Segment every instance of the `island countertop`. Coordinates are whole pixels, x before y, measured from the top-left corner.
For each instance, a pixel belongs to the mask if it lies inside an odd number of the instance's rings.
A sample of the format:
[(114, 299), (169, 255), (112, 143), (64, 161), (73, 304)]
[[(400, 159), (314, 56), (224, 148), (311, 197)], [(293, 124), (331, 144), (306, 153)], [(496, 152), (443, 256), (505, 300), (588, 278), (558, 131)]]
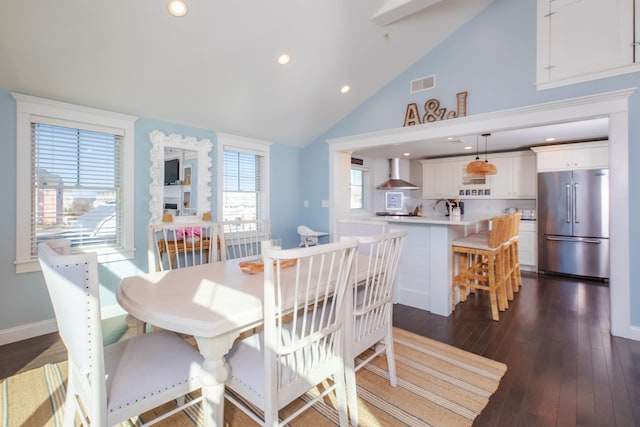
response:
[(396, 223), (417, 224), (444, 225), (472, 225), (492, 219), (495, 215), (486, 213), (482, 214), (472, 214), (462, 215), (459, 220), (454, 220), (447, 216), (442, 215), (424, 216), (376, 216), (375, 219), (379, 221), (383, 221)]

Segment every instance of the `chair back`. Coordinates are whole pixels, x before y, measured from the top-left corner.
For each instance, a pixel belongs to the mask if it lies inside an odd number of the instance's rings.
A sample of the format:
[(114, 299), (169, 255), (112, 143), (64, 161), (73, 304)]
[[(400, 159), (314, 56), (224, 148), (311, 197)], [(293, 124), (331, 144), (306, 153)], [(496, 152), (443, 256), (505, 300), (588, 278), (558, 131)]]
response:
[(148, 226), (148, 253), (149, 271), (162, 271), (191, 266), (218, 261), (218, 248), (217, 227), (215, 223), (208, 221), (199, 221), (197, 222), (172, 222), (153, 225)]
[[(356, 279), (353, 288), (354, 295), (353, 302), (353, 341), (355, 345), (356, 355), (383, 339), (391, 329), (393, 301), (393, 295), (396, 273), (402, 247), (407, 233), (406, 230), (397, 230), (374, 236), (359, 237), (359, 255), (356, 263), (358, 274), (367, 274), (360, 280)], [(359, 264), (366, 263), (366, 268)]]
[(220, 254), (221, 260), (240, 259), (247, 259), (254, 258), (260, 255), (262, 251), (261, 241), (271, 239), (270, 220), (249, 220), (247, 221), (232, 221), (220, 222), (218, 230), (220, 241)]
[(510, 231), (510, 226), (506, 214), (501, 216), (497, 216), (492, 218), (491, 223), (491, 229), (489, 234), (488, 247), (491, 249), (495, 249), (500, 247), (508, 238)]
[[(346, 296), (356, 250), (357, 240), (352, 240), (304, 248), (281, 250), (264, 248), (263, 255), (265, 266), (274, 264), (274, 268), (265, 268), (264, 283), (264, 340), (265, 384), (277, 384), (277, 398), (266, 392), (265, 400), (278, 398), (277, 407), (282, 407), (328, 377), (343, 372), (343, 336)], [(292, 260), (296, 265), (286, 267)]]
[(97, 264), (97, 257), (96, 253), (71, 254), (70, 248), (71, 241), (67, 239), (44, 241), (38, 245), (38, 257), (53, 307), (60, 336), (68, 352), (69, 363), (80, 375), (75, 377), (75, 381), (82, 383), (83, 392), (92, 396), (90, 401), (106, 410), (106, 387), (104, 379), (104, 352), (102, 332)]

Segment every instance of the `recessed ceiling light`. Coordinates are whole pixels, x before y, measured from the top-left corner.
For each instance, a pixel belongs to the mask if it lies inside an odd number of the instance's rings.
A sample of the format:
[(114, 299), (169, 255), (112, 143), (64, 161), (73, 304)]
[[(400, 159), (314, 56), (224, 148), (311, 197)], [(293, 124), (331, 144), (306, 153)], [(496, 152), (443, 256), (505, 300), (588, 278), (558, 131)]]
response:
[(286, 65), (287, 64), (291, 61), (291, 57), (290, 55), (285, 53), (286, 54), (281, 54), (278, 58), (278, 64), (282, 65)]
[(186, 2), (183, 0), (170, 0), (167, 6), (170, 14), (177, 17), (181, 17), (187, 14), (188, 8)]
[(463, 140), (459, 138), (449, 137), (441, 141), (441, 143), (452, 144), (456, 144), (464, 142)]
[(405, 156), (409, 156), (412, 154), (408, 152), (406, 152), (402, 154)]
[(466, 146), (465, 145), (464, 150), (470, 150), (474, 148), (471, 146)]
[(345, 94), (349, 92), (351, 88), (350, 87), (349, 85), (345, 85), (341, 87), (340, 92), (343, 94)]
[(550, 138), (546, 138), (545, 141), (548, 142), (552, 142), (556, 140), (556, 138), (552, 137), (548, 137)]

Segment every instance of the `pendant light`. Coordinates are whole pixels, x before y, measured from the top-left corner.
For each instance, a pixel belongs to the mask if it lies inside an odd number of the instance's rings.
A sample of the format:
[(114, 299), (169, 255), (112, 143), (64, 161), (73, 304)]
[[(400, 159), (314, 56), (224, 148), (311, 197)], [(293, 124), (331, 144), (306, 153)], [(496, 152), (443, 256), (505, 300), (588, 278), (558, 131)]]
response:
[(476, 145), (477, 150), (476, 159), (468, 164), (465, 172), (478, 175), (492, 175), (497, 173), (497, 169), (496, 166), (488, 162), (487, 155), (487, 138), (492, 134), (488, 133), (482, 134), (485, 139), (485, 160), (483, 161), (479, 160), (478, 147), (478, 137), (476, 137)]
[(483, 174), (483, 173), (485, 162), (481, 161), (479, 157), (478, 144), (478, 137), (476, 134), (476, 156), (475, 160), (469, 163), (466, 167), (466, 172), (472, 174), (480, 175)]
[(492, 175), (497, 174), (497, 167), (491, 163), (488, 162), (487, 155), (487, 138), (492, 134), (488, 133), (482, 134), (482, 135), (485, 139), (485, 175)]

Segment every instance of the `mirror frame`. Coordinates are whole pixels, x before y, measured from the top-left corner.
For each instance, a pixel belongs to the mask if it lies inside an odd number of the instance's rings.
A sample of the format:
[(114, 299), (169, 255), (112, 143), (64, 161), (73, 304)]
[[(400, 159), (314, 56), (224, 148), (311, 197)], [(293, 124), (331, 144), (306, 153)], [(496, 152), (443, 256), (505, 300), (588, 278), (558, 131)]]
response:
[(150, 171), (151, 181), (149, 187), (150, 197), (149, 208), (151, 215), (149, 224), (156, 224), (161, 223), (164, 210), (164, 170), (165, 148), (183, 149), (197, 152), (197, 215), (188, 217), (201, 220), (202, 214), (211, 212), (211, 189), (210, 185), (212, 177), (211, 171), (212, 161), (210, 155), (213, 145), (209, 139), (198, 140), (194, 137), (184, 137), (178, 134), (167, 135), (157, 129), (148, 134), (153, 145), (150, 153), (151, 163)]

